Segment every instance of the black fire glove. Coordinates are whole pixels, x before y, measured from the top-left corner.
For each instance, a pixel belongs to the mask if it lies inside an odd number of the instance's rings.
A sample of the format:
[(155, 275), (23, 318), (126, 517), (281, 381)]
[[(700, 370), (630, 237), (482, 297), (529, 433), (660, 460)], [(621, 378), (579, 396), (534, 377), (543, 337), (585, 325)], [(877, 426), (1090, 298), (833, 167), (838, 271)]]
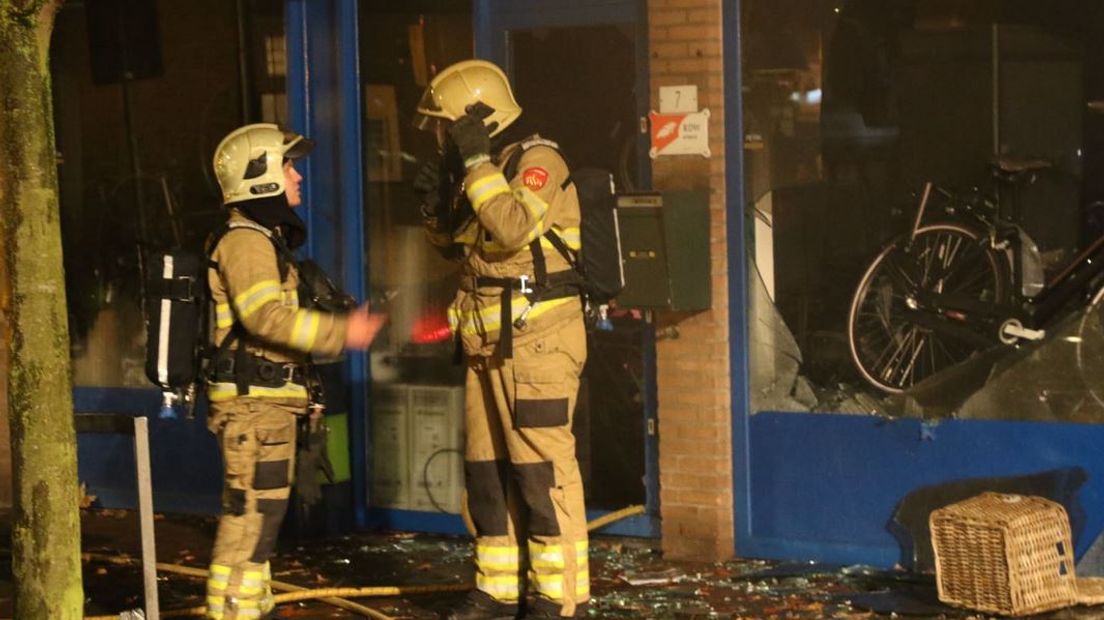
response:
[(470, 167), (482, 161), (489, 160), (490, 146), (490, 138), (488, 128), (484, 125), (483, 120), (476, 115), (469, 113), (461, 117), (449, 127), (448, 132), (451, 139), (458, 149), (466, 167)]
[(413, 182), (413, 189), (422, 198), (421, 214), (426, 219), (439, 218), (442, 201), (441, 196), (441, 187), (440, 166), (438, 160), (434, 159), (425, 163), (417, 173)]

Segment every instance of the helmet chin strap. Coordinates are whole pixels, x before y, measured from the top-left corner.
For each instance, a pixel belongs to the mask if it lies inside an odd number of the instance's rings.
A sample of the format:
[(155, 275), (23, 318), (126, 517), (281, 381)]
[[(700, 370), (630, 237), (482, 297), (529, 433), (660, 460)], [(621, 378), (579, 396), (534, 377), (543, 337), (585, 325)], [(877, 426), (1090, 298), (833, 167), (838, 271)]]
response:
[(306, 227), (303, 221), (288, 204), (286, 194), (282, 193), (277, 195), (258, 198), (246, 201), (239, 202), (232, 205), (240, 210), (248, 217), (257, 223), (271, 230), (279, 230), (283, 237), (289, 249), (294, 250), (303, 245), (306, 239)]

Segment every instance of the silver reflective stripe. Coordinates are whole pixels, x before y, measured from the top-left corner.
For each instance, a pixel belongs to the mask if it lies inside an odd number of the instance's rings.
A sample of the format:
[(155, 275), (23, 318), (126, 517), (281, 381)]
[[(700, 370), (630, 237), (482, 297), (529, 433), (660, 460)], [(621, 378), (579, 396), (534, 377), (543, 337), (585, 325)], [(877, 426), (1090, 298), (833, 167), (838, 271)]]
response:
[[(169, 338), (171, 311), (171, 299), (161, 299), (158, 345), (158, 355), (157, 368), (159, 381), (163, 386), (167, 386), (168, 378), (168, 370)], [(171, 255), (164, 255), (162, 278), (166, 280), (172, 280), (174, 270), (173, 259)]]

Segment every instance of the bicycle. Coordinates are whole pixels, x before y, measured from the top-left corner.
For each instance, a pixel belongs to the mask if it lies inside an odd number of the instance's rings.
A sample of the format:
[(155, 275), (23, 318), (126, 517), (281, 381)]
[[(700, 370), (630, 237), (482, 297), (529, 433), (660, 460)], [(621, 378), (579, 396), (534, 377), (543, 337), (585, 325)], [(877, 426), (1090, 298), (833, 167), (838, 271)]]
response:
[(1004, 214), (998, 194), (988, 195), (976, 190), (956, 193), (928, 182), (924, 187), (910, 231), (884, 246), (865, 271), (851, 299), (847, 329), (852, 359), (865, 381), (885, 392), (898, 394), (942, 370), (960, 363), (985, 348), (1043, 340), (1048, 328), (1071, 311), (1094, 303), (1104, 275), (1104, 236), (1099, 237), (1049, 281), (1045, 283), (1041, 255), (1031, 238), (1020, 228), (1016, 188), (1053, 166), (1049, 161), (1002, 158), (992, 164), (998, 193), (1002, 185), (1012, 186), (1011, 214)]

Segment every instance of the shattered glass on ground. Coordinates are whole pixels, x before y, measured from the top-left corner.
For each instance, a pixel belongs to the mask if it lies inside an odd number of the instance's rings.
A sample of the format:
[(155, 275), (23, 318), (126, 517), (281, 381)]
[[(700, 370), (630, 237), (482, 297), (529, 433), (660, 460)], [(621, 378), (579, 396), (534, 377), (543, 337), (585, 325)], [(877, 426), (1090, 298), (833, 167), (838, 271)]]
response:
[[(659, 620), (857, 619), (874, 618), (987, 618), (938, 603), (933, 576), (898, 571), (885, 571), (863, 566), (842, 567), (805, 563), (783, 563), (741, 559), (719, 563), (666, 561), (657, 548), (659, 541), (595, 536), (591, 544), (592, 601), (588, 618), (647, 618)], [(378, 586), (460, 584), (472, 582), (471, 543), (463, 538), (403, 533), (370, 533), (308, 541), (283, 541), (273, 565), (275, 579), (312, 589), (345, 586)], [(97, 559), (83, 563), (87, 615), (115, 614), (141, 606), (142, 578), (138, 564), (120, 565)], [(159, 515), (156, 523), (159, 561), (205, 569), (216, 522), (211, 518)], [(84, 510), (82, 524), (83, 552), (116, 557), (139, 557), (137, 514), (119, 510)], [(450, 592), (382, 598), (360, 598), (355, 601), (394, 618), (417, 620), (437, 618), (465, 595)], [(203, 605), (203, 580), (164, 573), (159, 575), (161, 610), (183, 609)], [(353, 618), (357, 615), (316, 601), (280, 605), (276, 618)], [(1032, 618), (1059, 620), (1104, 617), (1102, 608), (1077, 607)], [(0, 575), (0, 616), (10, 617), (12, 589), (9, 559)]]

